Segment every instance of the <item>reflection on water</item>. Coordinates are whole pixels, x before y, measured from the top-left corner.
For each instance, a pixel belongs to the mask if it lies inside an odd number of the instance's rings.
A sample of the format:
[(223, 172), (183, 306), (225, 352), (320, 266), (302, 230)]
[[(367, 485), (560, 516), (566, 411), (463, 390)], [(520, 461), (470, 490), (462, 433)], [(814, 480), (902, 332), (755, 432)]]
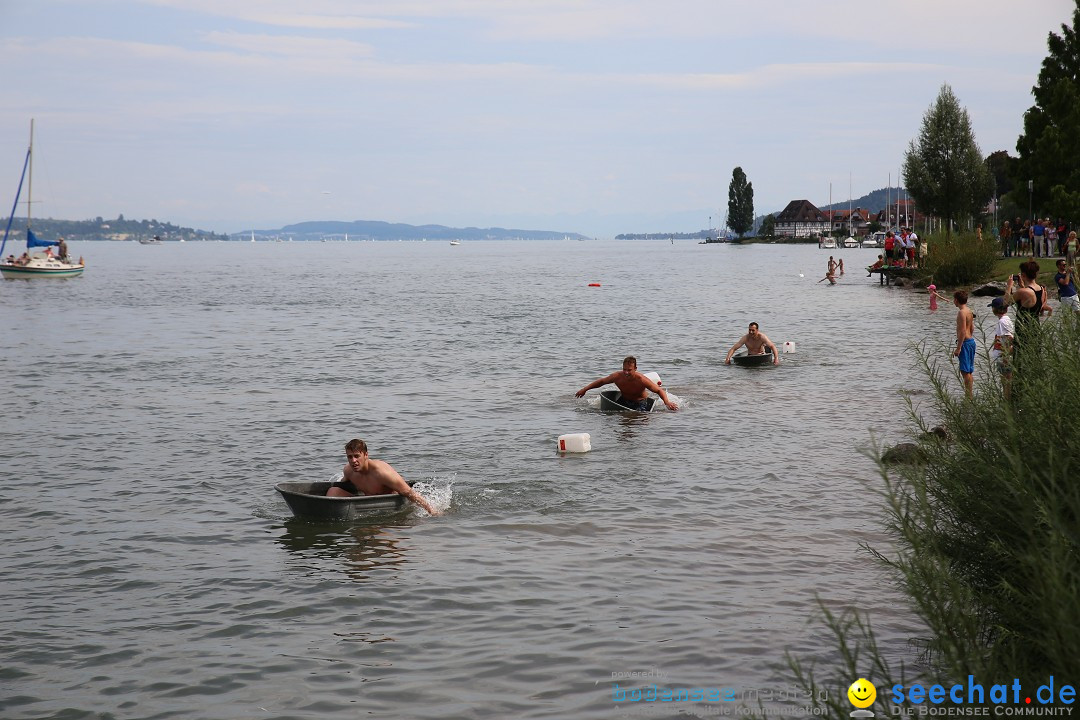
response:
[(628, 442), (632, 440), (637, 436), (639, 431), (645, 428), (649, 425), (651, 418), (651, 413), (626, 411), (617, 414), (617, 424), (615, 428), (615, 433), (616, 439), (620, 442)]
[[(329, 560), (340, 565), (342, 570), (351, 578), (358, 581), (370, 581), (373, 570), (399, 567), (405, 563), (405, 551), (409, 548), (401, 542), (400, 531), (410, 526), (397, 523), (385, 525), (379, 524), (354, 525), (315, 523), (293, 518), (283, 524), (284, 531), (278, 539), (280, 545), (303, 560)], [(386, 523), (386, 515), (381, 520)]]

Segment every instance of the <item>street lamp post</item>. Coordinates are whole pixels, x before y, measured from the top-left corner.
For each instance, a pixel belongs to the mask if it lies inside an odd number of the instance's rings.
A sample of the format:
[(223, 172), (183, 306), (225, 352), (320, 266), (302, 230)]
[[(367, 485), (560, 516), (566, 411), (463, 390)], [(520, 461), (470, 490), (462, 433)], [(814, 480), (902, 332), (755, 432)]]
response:
[(1033, 180), (1029, 180), (1028, 184), (1029, 194), (1029, 217), (1034, 223), (1033, 209), (1032, 205), (1033, 187)]

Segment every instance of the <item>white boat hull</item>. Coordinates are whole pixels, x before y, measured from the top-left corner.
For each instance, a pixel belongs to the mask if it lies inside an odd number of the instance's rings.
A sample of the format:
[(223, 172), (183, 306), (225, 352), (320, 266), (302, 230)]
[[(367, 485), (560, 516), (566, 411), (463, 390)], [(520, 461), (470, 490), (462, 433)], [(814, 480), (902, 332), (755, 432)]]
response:
[(78, 264), (62, 261), (57, 258), (47, 256), (37, 255), (32, 257), (28, 263), (24, 265), (7, 263), (0, 264), (0, 273), (6, 278), (47, 277), (74, 277), (82, 274), (85, 268), (83, 263)]

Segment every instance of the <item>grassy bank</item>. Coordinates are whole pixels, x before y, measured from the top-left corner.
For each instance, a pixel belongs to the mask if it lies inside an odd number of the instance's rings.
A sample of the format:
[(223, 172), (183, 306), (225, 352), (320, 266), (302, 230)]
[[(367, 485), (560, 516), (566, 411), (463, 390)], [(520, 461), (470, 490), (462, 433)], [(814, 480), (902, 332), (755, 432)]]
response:
[(1005, 282), (1009, 276), (1019, 273), (1018, 265), (1022, 262), (1034, 259), (1040, 266), (1039, 278), (1051, 280), (1056, 272), (1056, 258), (1009, 257), (1011, 258), (999, 258), (994, 266), (990, 279)]
[[(924, 344), (914, 350), (926, 379), (927, 394), (920, 405), (909, 404), (909, 429), (918, 449), (913, 463), (891, 466), (880, 464), (880, 481), (875, 484), (885, 510), (884, 528), (893, 540), (891, 548), (864, 548), (898, 586), (924, 627), (914, 629), (911, 647), (879, 649), (868, 618), (854, 610), (838, 615), (826, 613), (826, 620), (835, 637), (841, 660), (833, 667), (811, 668), (792, 656), (788, 661), (798, 681), (815, 697), (827, 689), (829, 700), (819, 704), (830, 717), (847, 717), (851, 710), (845, 690), (855, 678), (865, 677), (878, 687), (877, 717), (895, 714), (887, 688), (897, 684), (963, 684), (970, 674), (987, 686), (1019, 679), (1028, 694), (1054, 675), (1059, 684), (1080, 682), (1080, 504), (1080, 446), (1073, 414), (1080, 400), (1080, 322), (1075, 314), (1068, 313), (1021, 333), (1010, 400), (1003, 393), (1001, 375), (991, 367), (984, 349), (976, 366), (976, 393), (970, 401), (963, 398), (953, 361), (943, 347)], [(948, 440), (927, 432), (939, 423), (948, 429)]]

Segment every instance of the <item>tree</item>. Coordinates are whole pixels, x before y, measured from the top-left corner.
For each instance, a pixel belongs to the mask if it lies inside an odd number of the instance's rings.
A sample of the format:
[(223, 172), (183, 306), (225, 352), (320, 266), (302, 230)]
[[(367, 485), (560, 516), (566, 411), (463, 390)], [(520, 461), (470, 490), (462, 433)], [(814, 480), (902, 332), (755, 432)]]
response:
[[(1024, 131), (1015, 145), (1019, 155), (1013, 176), (1016, 183), (1013, 200), (1018, 206), (1026, 207), (1030, 203), (1035, 211), (1077, 219), (1080, 215), (1080, 141), (1080, 41), (1076, 32), (1080, 25), (1080, 0), (1078, 0), (1071, 27), (1062, 24), (1062, 34), (1049, 33), (1047, 42), (1049, 53), (1043, 61), (1037, 83), (1031, 90), (1036, 102), (1024, 115)], [(1025, 198), (1029, 179), (1032, 183), (1030, 196)]]
[(772, 214), (766, 214), (764, 217), (758, 232), (759, 235), (765, 237), (773, 237), (775, 234), (775, 216)]
[(752, 183), (747, 182), (747, 178), (741, 167), (735, 167), (729, 187), (729, 193), (727, 227), (741, 237), (752, 228), (754, 219), (753, 202), (753, 190)]
[(946, 226), (948, 235), (954, 220), (980, 213), (992, 196), (992, 184), (991, 177), (974, 137), (968, 112), (962, 107), (949, 86), (945, 83), (934, 103), (924, 115), (922, 128), (917, 138), (911, 141), (903, 163), (904, 182), (917, 207), (924, 213), (939, 216), (949, 220)]
[(995, 151), (986, 158), (987, 167), (993, 179), (997, 196), (1002, 197), (1013, 190), (1014, 184), (1012, 177), (1016, 159), (1010, 156), (1007, 151)]

